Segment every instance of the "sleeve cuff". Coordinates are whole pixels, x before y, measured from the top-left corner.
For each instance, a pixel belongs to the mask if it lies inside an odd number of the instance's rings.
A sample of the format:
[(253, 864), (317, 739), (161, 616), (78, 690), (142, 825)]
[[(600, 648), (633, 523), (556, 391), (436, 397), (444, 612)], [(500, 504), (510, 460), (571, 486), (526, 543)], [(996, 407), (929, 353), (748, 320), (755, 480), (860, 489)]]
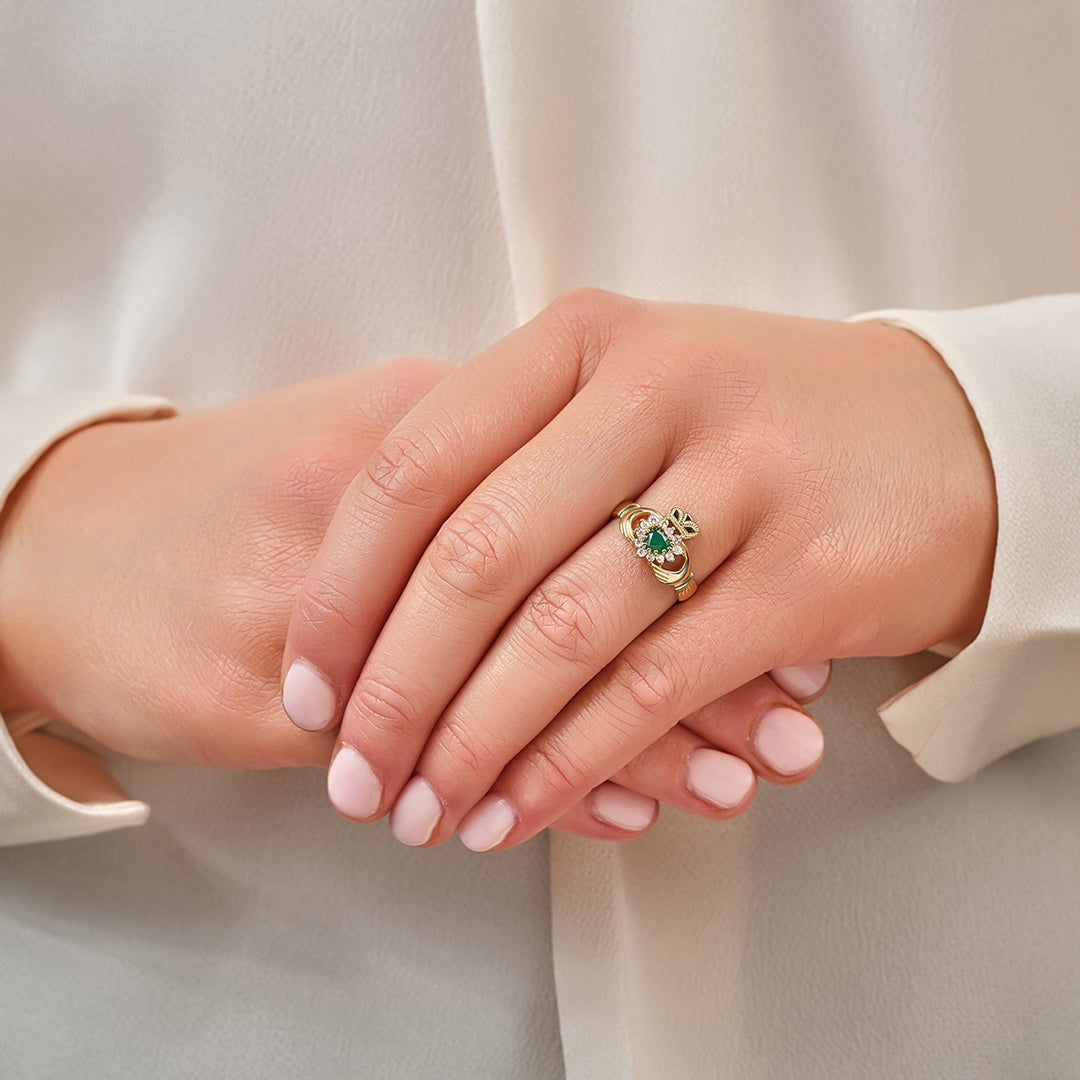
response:
[(59, 794), (37, 777), (21, 758), (6, 724), (0, 724), (0, 847), (91, 835), (120, 828), (141, 825), (148, 819), (151, 810), (145, 803), (135, 800), (80, 803)]
[(928, 774), (942, 780), (960, 781), (1010, 751), (1037, 738), (1058, 734), (1080, 723), (1080, 579), (1080, 504), (1077, 500), (1077, 462), (1080, 458), (1080, 294), (1039, 297), (960, 311), (881, 311), (856, 317), (891, 323), (917, 334), (937, 350), (961, 384), (980, 423), (992, 460), (998, 499), (998, 539), (989, 606), (979, 636), (938, 671), (884, 703), (879, 712), (887, 728)]

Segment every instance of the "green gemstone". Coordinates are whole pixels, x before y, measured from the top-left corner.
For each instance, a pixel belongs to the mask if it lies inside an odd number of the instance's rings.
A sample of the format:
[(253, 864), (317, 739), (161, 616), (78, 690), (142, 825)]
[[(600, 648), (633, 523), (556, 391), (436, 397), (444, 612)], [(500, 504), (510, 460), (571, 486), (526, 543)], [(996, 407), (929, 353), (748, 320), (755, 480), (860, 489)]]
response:
[(647, 546), (653, 553), (661, 553), (666, 551), (670, 548), (671, 544), (668, 538), (660, 528), (655, 528), (649, 532), (647, 540)]

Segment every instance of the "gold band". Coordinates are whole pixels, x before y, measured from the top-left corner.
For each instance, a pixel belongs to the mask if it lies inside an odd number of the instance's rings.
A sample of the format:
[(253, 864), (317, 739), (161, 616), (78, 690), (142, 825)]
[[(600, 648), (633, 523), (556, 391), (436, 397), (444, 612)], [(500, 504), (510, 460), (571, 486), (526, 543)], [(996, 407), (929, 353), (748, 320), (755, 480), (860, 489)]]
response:
[[(626, 501), (615, 507), (612, 516), (620, 519), (620, 529), (623, 535), (635, 548), (638, 556), (647, 559), (656, 578), (663, 584), (671, 585), (675, 590), (677, 603), (689, 599), (698, 588), (691, 568), (690, 557), (684, 542), (699, 534), (699, 528), (687, 512), (676, 505), (666, 516), (631, 501)], [(680, 560), (678, 568), (669, 569), (665, 564)]]

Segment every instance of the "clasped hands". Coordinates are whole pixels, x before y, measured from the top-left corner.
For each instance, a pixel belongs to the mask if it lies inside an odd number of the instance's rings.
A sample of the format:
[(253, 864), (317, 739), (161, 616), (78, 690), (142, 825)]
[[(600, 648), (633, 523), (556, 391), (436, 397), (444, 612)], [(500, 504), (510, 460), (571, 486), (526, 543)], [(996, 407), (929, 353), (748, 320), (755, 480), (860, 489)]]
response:
[[(657, 799), (713, 819), (732, 817), (750, 805), (757, 777), (788, 784), (810, 776), (822, 753), (822, 735), (800, 705), (824, 689), (830, 657), (907, 653), (977, 632), (987, 601), (996, 530), (992, 468), (976, 421), (961, 390), (938, 355), (917, 337), (890, 325), (801, 319), (713, 307), (646, 303), (592, 290), (561, 297), (535, 319), (461, 368), (410, 359), (282, 389), (201, 414), (154, 422), (99, 424), (66, 438), (33, 469), (7, 507), (0, 537), (0, 707), (33, 706), (128, 754), (160, 760), (247, 767), (329, 763), (329, 796), (343, 814), (365, 822), (389, 813), (393, 832), (407, 844), (441, 843), (456, 832), (475, 850), (514, 846), (550, 824), (600, 839), (634, 836), (653, 822)], [(683, 605), (647, 569), (609, 515), (626, 498), (657, 509), (688, 508), (702, 531), (690, 542), (698, 593)]]
[[(904, 330), (876, 323), (844, 324), (714, 308), (643, 303), (591, 290), (571, 294), (440, 383), (381, 441), (342, 497), (301, 590), (284, 651), (284, 707), (303, 729), (338, 732), (327, 784), (332, 803), (349, 818), (368, 822), (389, 812), (392, 830), (407, 844), (441, 843), (456, 831), (474, 851), (513, 846), (550, 824), (616, 839), (651, 825), (656, 798), (714, 819), (734, 816), (750, 805), (757, 775), (779, 783), (805, 780), (821, 759), (822, 733), (799, 705), (823, 689), (830, 657), (907, 653), (977, 632), (987, 601), (995, 535), (993, 483), (987, 452), (966, 398), (934, 349)], [(699, 591), (686, 605), (652, 578), (611, 519), (611, 509), (626, 498), (656, 508), (687, 507), (702, 529), (691, 545)]]

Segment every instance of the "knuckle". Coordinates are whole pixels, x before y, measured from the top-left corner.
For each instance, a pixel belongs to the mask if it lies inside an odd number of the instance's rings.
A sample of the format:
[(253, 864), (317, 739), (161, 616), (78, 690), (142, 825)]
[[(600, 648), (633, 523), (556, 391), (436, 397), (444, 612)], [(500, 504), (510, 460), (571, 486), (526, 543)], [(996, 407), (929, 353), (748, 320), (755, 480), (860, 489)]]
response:
[(433, 543), (429, 561), (431, 572), (439, 583), (449, 588), (454, 595), (487, 596), (500, 594), (507, 584), (522, 553), (522, 548), (511, 520), (512, 512), (508, 506), (491, 499), (474, 501), (451, 517), (438, 532)]
[(598, 628), (590, 607), (590, 597), (568, 581), (554, 581), (540, 586), (527, 604), (523, 637), (539, 645), (540, 649), (574, 665), (587, 665), (595, 659)]
[(656, 418), (658, 411), (666, 419), (686, 411), (684, 406), (686, 393), (685, 388), (680, 394), (682, 359), (674, 349), (667, 347), (644, 357), (635, 364), (632, 380), (625, 390), (625, 408), (632, 416)]
[(676, 716), (682, 689), (681, 682), (674, 665), (644, 653), (623, 655), (612, 672), (612, 680), (617, 700), (628, 706), (631, 715), (649, 718)]
[(579, 286), (563, 292), (550, 303), (548, 310), (565, 323), (576, 322), (584, 326), (594, 326), (610, 313), (618, 309), (624, 298), (618, 294), (600, 288), (589, 286)]
[(414, 725), (415, 705), (410, 696), (394, 686), (388, 673), (376, 675), (365, 674), (357, 684), (349, 704), (349, 712), (353, 718), (360, 720), (368, 733), (391, 740), (407, 737), (412, 733)]
[(566, 802), (577, 798), (598, 782), (585, 759), (564, 745), (537, 743), (532, 745), (526, 753), (526, 773), (528, 788), (540, 795), (540, 801)]
[(486, 772), (495, 758), (494, 748), (487, 743), (474, 726), (470, 726), (460, 717), (445, 718), (440, 728), (438, 750), (445, 761), (452, 762), (452, 775), (457, 778), (462, 770), (475, 774), (482, 774)]
[(581, 287), (566, 292), (551, 302), (541, 315), (553, 353), (576, 356), (578, 365), (578, 389), (588, 380), (609, 348), (626, 316), (639, 302), (617, 294), (590, 287)]
[(375, 449), (365, 464), (364, 471), (367, 480), (377, 493), (395, 505), (426, 509), (441, 505), (448, 487), (445, 474), (446, 452), (430, 433), (415, 428), (393, 433)]
[(453, 365), (444, 361), (416, 356), (404, 356), (351, 373), (358, 379), (346, 405), (351, 408), (354, 423), (360, 432), (373, 434), (380, 440), (443, 378), (454, 369)]

